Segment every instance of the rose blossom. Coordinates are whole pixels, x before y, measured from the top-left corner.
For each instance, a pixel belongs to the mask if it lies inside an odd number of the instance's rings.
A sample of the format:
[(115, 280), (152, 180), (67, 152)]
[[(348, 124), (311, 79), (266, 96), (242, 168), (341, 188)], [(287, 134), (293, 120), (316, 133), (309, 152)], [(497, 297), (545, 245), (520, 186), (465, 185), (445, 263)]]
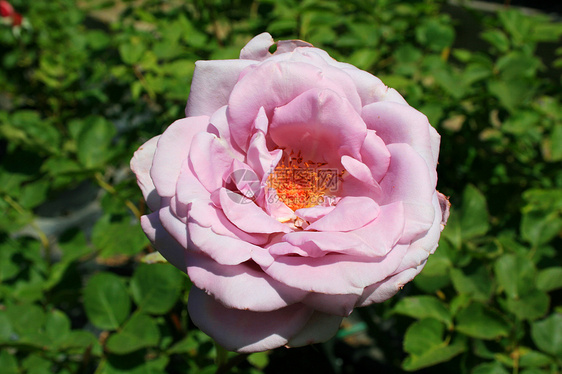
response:
[(275, 41), (266, 32), (253, 39), (242, 49), (239, 60), (197, 61), (185, 116), (139, 148), (130, 164), (152, 213), (141, 217), (142, 228), (153, 244), (169, 262), (187, 273), (193, 283), (187, 305), (193, 322), (226, 349), (242, 352), (260, 351), (282, 346), (299, 346), (327, 340), (335, 334), (342, 319), (356, 308), (388, 299), (418, 274), (435, 248), (448, 215), (448, 201), (436, 189), (436, 169), (440, 138), (423, 114), (409, 106), (395, 90), (385, 86), (378, 78), (351, 65), (333, 60), (326, 52), (300, 40), (279, 41), (273, 54), (268, 51)]

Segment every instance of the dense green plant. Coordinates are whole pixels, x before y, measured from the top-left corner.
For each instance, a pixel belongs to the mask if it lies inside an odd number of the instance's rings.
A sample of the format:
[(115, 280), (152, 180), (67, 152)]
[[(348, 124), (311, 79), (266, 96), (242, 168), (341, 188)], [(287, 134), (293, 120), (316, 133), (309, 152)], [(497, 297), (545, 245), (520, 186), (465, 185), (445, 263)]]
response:
[(182, 115), (196, 59), (236, 58), (239, 50), (254, 35), (266, 30), (277, 38), (299, 37), (327, 50), (336, 58), (370, 71), (404, 95), (410, 104), (424, 112), (442, 135), (439, 190), (451, 196), (453, 210), (439, 247), (420, 276), (393, 299), (386, 303), (358, 310), (343, 327), (337, 338), (321, 346), (227, 357), (233, 373), (288, 372), (287, 355), (306, 355), (328, 371), (348, 373), (366, 361), (383, 372), (421, 371), (435, 373), (559, 373), (562, 369), (562, 252), (562, 121), (561, 58), (543, 59), (537, 51), (545, 43), (560, 43), (562, 25), (542, 16), (530, 16), (509, 8), (490, 15), (469, 10), (481, 47), (475, 50), (455, 43), (459, 22), (442, 11), (443, 1), (354, 0), (325, 2), (317, 0), (114, 1), (12, 1), (25, 20), (21, 27), (0, 24), (0, 367), (3, 373), (212, 373), (218, 370), (214, 358), (225, 354), (191, 324), (185, 308), (190, 280), (155, 254), (139, 227), (137, 218), (147, 210), (127, 165), (136, 147)]

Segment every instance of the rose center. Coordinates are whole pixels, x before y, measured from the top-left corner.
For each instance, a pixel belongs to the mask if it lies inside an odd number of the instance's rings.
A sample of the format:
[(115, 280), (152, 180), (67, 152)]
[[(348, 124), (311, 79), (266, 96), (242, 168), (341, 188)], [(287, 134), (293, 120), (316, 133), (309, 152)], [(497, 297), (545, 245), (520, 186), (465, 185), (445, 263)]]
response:
[(278, 199), (294, 211), (298, 209), (311, 207), (324, 204), (330, 191), (336, 191), (340, 180), (341, 176), (337, 169), (327, 167), (327, 163), (318, 163), (311, 160), (305, 161), (301, 155), (300, 150), (296, 155), (292, 150), (288, 155), (285, 151), (282, 158), (274, 170), (269, 176), (267, 181), (268, 187), (276, 190)]

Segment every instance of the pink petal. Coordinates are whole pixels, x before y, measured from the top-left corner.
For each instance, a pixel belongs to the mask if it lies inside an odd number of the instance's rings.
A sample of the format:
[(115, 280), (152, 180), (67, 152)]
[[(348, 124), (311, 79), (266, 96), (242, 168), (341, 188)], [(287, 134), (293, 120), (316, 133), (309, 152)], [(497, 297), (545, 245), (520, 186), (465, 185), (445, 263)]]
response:
[(200, 182), (209, 192), (213, 192), (222, 187), (224, 182), (228, 176), (228, 172), (234, 159), (228, 145), (224, 141), (212, 134), (206, 133), (199, 133), (193, 139), (189, 155), (189, 166)]
[(204, 227), (210, 227), (215, 234), (227, 236), (235, 239), (239, 239), (250, 244), (262, 245), (269, 241), (269, 235), (251, 233), (241, 230), (229, 221), (222, 210), (212, 205), (210, 201), (199, 200), (193, 202), (189, 211), (189, 218)]
[(383, 256), (393, 249), (396, 244), (402, 236), (405, 224), (404, 207), (402, 202), (396, 202), (391, 204), (385, 205), (380, 207), (380, 212), (375, 220), (363, 227), (353, 231), (351, 233), (361, 238), (364, 242), (368, 244), (371, 252), (363, 254), (369, 256)]
[(156, 136), (146, 142), (135, 152), (130, 164), (130, 168), (136, 175), (137, 179), (137, 183), (140, 188), (149, 208), (153, 211), (159, 210), (160, 205), (160, 197), (157, 193), (154, 184), (150, 175), (150, 171), (154, 157), (154, 154), (156, 150), (156, 146), (160, 136)]
[(302, 219), (310, 223), (312, 223), (325, 216), (334, 210), (336, 206), (332, 205), (333, 206), (324, 206), (318, 205), (313, 207), (299, 209), (295, 211), (295, 214)]
[(356, 68), (356, 67), (347, 65), (349, 66), (342, 68), (346, 73), (350, 75), (357, 87), (358, 92), (361, 98), (363, 107), (374, 102), (387, 101), (395, 102), (395, 103), (407, 105), (407, 103), (396, 90), (389, 88), (378, 78), (365, 71)]
[(251, 262), (232, 265), (222, 265), (201, 254), (190, 253), (187, 257), (187, 270), (190, 278), (197, 288), (205, 291), (212, 296), (225, 307), (260, 312), (267, 312), (286, 307), (299, 302), (306, 296), (306, 292), (289, 287), (272, 279), (261, 271), (258, 266), (251, 266)]
[(255, 119), (261, 107), (265, 109), (268, 118), (272, 118), (273, 112), (275, 108), (286, 104), (302, 93), (311, 89), (320, 89), (327, 88), (348, 99), (352, 104), (357, 102), (355, 106), (356, 111), (360, 110), (359, 98), (355, 90), (351, 89), (352, 82), (333, 81), (323, 73), (322, 69), (308, 63), (285, 61), (267, 61), (255, 66), (249, 67), (232, 91), (229, 102), (228, 115), (232, 138), (242, 149), (247, 149), (250, 138), (248, 135)]
[(230, 146), (229, 149), (231, 151), (234, 158), (243, 161), (245, 156), (245, 154), (234, 144), (232, 142), (230, 138), (230, 130), (227, 117), (227, 112), (228, 106), (225, 105), (214, 112), (209, 121), (210, 123), (208, 131), (209, 133), (213, 133), (223, 141)]
[(286, 346), (293, 347), (298, 347), (316, 343), (325, 342), (334, 336), (337, 332), (340, 326), (342, 319), (342, 317), (327, 314), (315, 311), (303, 329), (290, 339)]
[(161, 223), (157, 212), (150, 213), (152, 214), (142, 216), (140, 220), (142, 229), (156, 249), (161, 253), (164, 258), (174, 266), (182, 271), (187, 272), (186, 255), (186, 249), (179, 244), (164, 228)]
[(371, 304), (384, 302), (392, 297), (417, 275), (422, 270), (424, 265), (418, 266), (420, 267), (408, 269), (400, 273), (394, 275), (380, 282), (374, 284), (366, 288), (357, 305), (359, 307), (371, 305)]
[(283, 241), (272, 245), (268, 249), (271, 254), (275, 256), (291, 255), (295, 254), (305, 257), (322, 257), (332, 253), (341, 253), (351, 255), (361, 255), (364, 253), (369, 253), (369, 248), (367, 244), (362, 241), (356, 236), (341, 232), (320, 232), (298, 231), (287, 234), (283, 237)]
[(240, 59), (262, 61), (267, 58), (271, 56), (269, 49), (275, 43), (272, 37), (269, 33), (265, 32), (253, 37), (240, 52)]
[(217, 262), (223, 265), (237, 265), (250, 259), (253, 250), (258, 250), (261, 248), (239, 239), (214, 233), (211, 228), (204, 227), (189, 219), (187, 229), (189, 232), (189, 250), (196, 252), (203, 252)]
[(298, 96), (287, 104), (276, 109), (270, 126), (269, 133), (272, 139), (279, 147), (301, 151), (304, 159), (317, 160), (337, 164), (342, 155), (349, 155), (356, 158), (360, 157), (360, 150), (366, 135), (366, 127), (358, 113), (348, 101), (337, 93), (328, 89), (311, 89)]
[(421, 155), (426, 162), (433, 176), (436, 181), (436, 176), (434, 170), (436, 166), (436, 160), (432, 146), (432, 140), (430, 136), (430, 125), (426, 116), (412, 107), (388, 101), (373, 103), (363, 108), (362, 116), (369, 129), (375, 130), (377, 134), (387, 145), (397, 143), (405, 143), (410, 145), (415, 151)]
[(269, 215), (254, 203), (244, 198), (240, 195), (222, 188), (220, 191), (220, 203), (223, 211), (228, 219), (241, 230), (252, 233), (264, 233), (268, 234), (278, 232), (290, 232), (290, 228)]
[(188, 304), (188, 309), (192, 320), (199, 328), (210, 336), (220, 345), (228, 350), (244, 353), (258, 352), (276, 348), (285, 345), (291, 336), (295, 335), (307, 323), (313, 311), (301, 304), (297, 304), (281, 309), (269, 312), (256, 312), (226, 308), (202, 291), (194, 287), (190, 292)]
[(262, 268), (271, 277), (289, 286), (307, 291), (331, 294), (361, 294), (364, 288), (374, 283), (381, 281), (394, 272), (399, 265), (408, 247), (398, 245), (386, 256), (375, 258), (369, 258), (344, 254), (332, 254), (318, 258), (289, 256), (277, 257), (272, 261), (264, 254), (252, 257)]
[(188, 160), (182, 166), (180, 175), (177, 182), (176, 193), (175, 197), (177, 198), (178, 202), (186, 206), (196, 200), (208, 200), (210, 196), (209, 192), (201, 183), (190, 168)]
[(165, 229), (183, 248), (187, 248), (189, 240), (188, 239), (187, 228), (186, 223), (181, 221), (178, 217), (174, 215), (170, 208), (169, 199), (165, 202), (163, 198), (163, 205), (158, 212), (158, 216), (160, 221), (162, 225)]
[(367, 135), (361, 149), (361, 157), (362, 161), (369, 169), (375, 181), (380, 182), (386, 173), (390, 164), (390, 154), (385, 144), (379, 136), (372, 130), (368, 130)]
[(310, 292), (301, 302), (317, 311), (331, 315), (343, 317), (349, 316), (355, 307), (355, 305), (359, 299), (359, 295), (353, 294), (346, 294), (333, 295)]
[(200, 60), (195, 63), (195, 68), (188, 100), (185, 111), (186, 117), (190, 117), (203, 115), (210, 116), (217, 110), (228, 103), (229, 97), (234, 86), (238, 80), (239, 74), (247, 67), (255, 63), (255, 61), (233, 59), (235, 60), (222, 60), (204, 61)]
[(206, 131), (208, 124), (209, 118), (205, 116), (181, 119), (175, 122), (167, 128), (165, 132), (159, 138), (150, 174), (159, 195), (170, 197), (174, 195), (176, 191), (176, 184), (184, 161), (188, 155), (193, 137), (198, 133)]
[(354, 230), (364, 226), (375, 219), (380, 211), (380, 206), (371, 199), (367, 197), (361, 197), (347, 196), (340, 200), (333, 211), (309, 225), (305, 230), (330, 231), (337, 231), (344, 232)]
[(393, 202), (400, 201), (404, 202), (405, 216), (405, 231), (401, 243), (409, 240), (413, 240), (424, 234), (432, 226), (435, 214), (435, 210), (433, 206), (433, 197), (435, 185), (431, 179), (427, 166), (423, 159), (408, 144), (392, 144), (388, 146), (391, 155), (391, 162), (387, 173), (380, 185), (383, 191), (383, 194), (379, 202), (382, 206)]

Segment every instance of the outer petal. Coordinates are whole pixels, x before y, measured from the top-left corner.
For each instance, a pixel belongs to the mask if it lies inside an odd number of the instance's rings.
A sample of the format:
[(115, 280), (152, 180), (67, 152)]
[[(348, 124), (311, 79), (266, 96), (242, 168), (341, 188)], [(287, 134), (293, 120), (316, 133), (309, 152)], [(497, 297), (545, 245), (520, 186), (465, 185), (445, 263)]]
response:
[(332, 294), (361, 294), (364, 288), (382, 280), (394, 272), (399, 265), (407, 250), (407, 246), (397, 245), (386, 257), (370, 258), (340, 254), (334, 254), (318, 258), (291, 256), (283, 256), (269, 259), (261, 252), (259, 257), (254, 254), (253, 258), (269, 276), (292, 287), (314, 292)]
[(170, 197), (174, 195), (176, 191), (176, 184), (184, 161), (188, 155), (193, 137), (198, 133), (206, 131), (208, 124), (209, 118), (205, 116), (181, 119), (175, 122), (167, 128), (165, 132), (159, 138), (150, 174), (159, 195), (163, 197)]
[(240, 59), (261, 61), (271, 56), (269, 49), (273, 44), (275, 44), (274, 40), (270, 34), (265, 32), (253, 37), (240, 52)]
[(433, 224), (435, 212), (432, 201), (434, 192), (434, 184), (428, 171), (428, 167), (422, 158), (407, 144), (392, 144), (388, 146), (391, 155), (391, 161), (389, 169), (381, 184), (383, 194), (379, 204), (383, 205), (398, 201), (404, 202), (406, 224), (405, 232), (402, 238), (402, 242), (413, 240), (426, 233)]
[(321, 232), (297, 231), (285, 235), (282, 242), (273, 244), (269, 248), (269, 252), (275, 256), (290, 255), (297, 254), (304, 257), (323, 257), (330, 253), (336, 253), (359, 256), (370, 252), (370, 247), (356, 236), (341, 232)]
[(301, 330), (310, 318), (312, 310), (301, 304), (297, 304), (281, 309), (270, 312), (253, 312), (226, 308), (197, 288), (191, 288), (188, 304), (189, 313), (193, 321), (199, 328), (207, 333), (219, 344), (228, 350), (246, 353), (269, 350), (285, 345), (291, 337)]
[(207, 255), (221, 265), (237, 265), (250, 259), (253, 250), (259, 250), (260, 248), (242, 240), (214, 233), (210, 228), (201, 226), (189, 219), (187, 228), (189, 232), (189, 247), (192, 252), (201, 252)]
[(230, 170), (233, 159), (234, 160), (232, 152), (229, 152), (229, 145), (221, 139), (210, 133), (199, 133), (193, 139), (189, 155), (189, 166), (203, 186), (211, 193), (222, 187), (225, 181), (228, 177), (227, 172)]
[(290, 339), (286, 346), (293, 347), (297, 347), (317, 343), (325, 342), (334, 336), (337, 332), (343, 318), (341, 317), (323, 313), (315, 311), (303, 329)]
[(415, 268), (411, 268), (390, 277), (380, 282), (374, 284), (366, 288), (357, 305), (358, 307), (365, 306), (375, 303), (380, 303), (386, 301), (397, 293), (404, 285), (412, 280), (423, 268), (425, 263)]
[(388, 101), (373, 103), (363, 108), (362, 116), (369, 129), (375, 130), (377, 134), (387, 145), (397, 143), (406, 143), (412, 146), (414, 150), (421, 155), (426, 162), (435, 181), (436, 181), (436, 160), (432, 146), (432, 141), (430, 135), (430, 125), (426, 116), (412, 107)]
[(146, 142), (135, 152), (130, 164), (131, 169), (136, 175), (138, 184), (149, 207), (153, 211), (159, 210), (160, 205), (160, 197), (157, 193), (154, 184), (150, 175), (150, 170), (154, 158), (154, 154), (156, 150), (156, 146), (160, 136), (156, 136)]
[(187, 260), (187, 268), (188, 274), (195, 285), (210, 294), (226, 307), (231, 308), (261, 312), (266, 312), (279, 309), (297, 303), (305, 297), (306, 293), (300, 290), (289, 287), (272, 279), (250, 263), (244, 263), (236, 265), (220, 265), (204, 255), (189, 253)]
[(238, 79), (240, 73), (247, 67), (256, 63), (255, 61), (243, 60), (216, 60), (212, 61), (196, 61), (195, 68), (189, 96), (185, 111), (186, 117), (198, 116), (203, 115), (210, 116), (219, 108), (227, 104), (231, 92)]
[(347, 294), (335, 295), (316, 293), (310, 292), (307, 295), (302, 302), (314, 309), (321, 312), (336, 316), (345, 317), (351, 314), (360, 296), (353, 294)]
[(141, 227), (149, 239), (155, 247), (162, 255), (169, 262), (174, 266), (187, 273), (186, 254), (186, 249), (179, 244), (163, 227), (158, 216), (158, 212), (157, 211), (141, 217)]

